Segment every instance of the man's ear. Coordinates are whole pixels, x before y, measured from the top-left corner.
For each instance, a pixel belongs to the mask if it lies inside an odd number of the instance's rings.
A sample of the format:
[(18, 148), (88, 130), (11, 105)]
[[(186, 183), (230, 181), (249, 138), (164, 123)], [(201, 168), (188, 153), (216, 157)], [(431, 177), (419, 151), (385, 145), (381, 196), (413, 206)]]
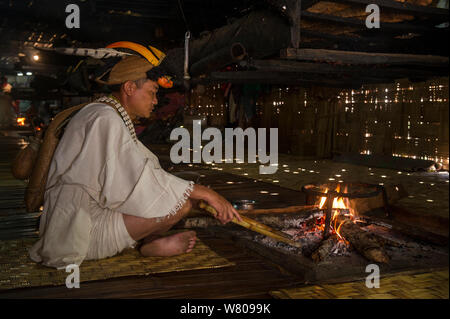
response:
[(130, 96), (131, 95), (135, 92), (136, 88), (137, 88), (135, 83), (132, 81), (126, 81), (123, 85), (123, 89), (126, 94), (126, 95)]

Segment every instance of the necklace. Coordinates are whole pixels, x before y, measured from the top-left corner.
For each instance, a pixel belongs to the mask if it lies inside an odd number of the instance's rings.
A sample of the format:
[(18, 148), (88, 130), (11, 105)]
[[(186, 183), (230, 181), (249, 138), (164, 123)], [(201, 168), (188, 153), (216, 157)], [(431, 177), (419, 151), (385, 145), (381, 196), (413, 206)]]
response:
[(137, 138), (133, 123), (132, 122), (127, 112), (126, 111), (117, 99), (113, 96), (108, 97), (107, 95), (96, 100), (96, 102), (105, 103), (107, 103), (113, 106), (120, 115), (122, 119), (129, 131), (134, 142), (137, 144)]

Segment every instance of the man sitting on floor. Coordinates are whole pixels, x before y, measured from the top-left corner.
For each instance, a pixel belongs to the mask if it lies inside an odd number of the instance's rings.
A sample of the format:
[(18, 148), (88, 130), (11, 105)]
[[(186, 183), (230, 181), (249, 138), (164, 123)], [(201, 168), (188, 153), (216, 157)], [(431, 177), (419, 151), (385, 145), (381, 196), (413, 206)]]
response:
[(169, 236), (161, 236), (190, 211), (193, 200), (204, 200), (218, 211), (217, 218), (224, 224), (236, 217), (240, 221), (240, 215), (227, 200), (211, 189), (173, 176), (162, 169), (156, 156), (137, 139), (132, 122), (137, 118), (148, 118), (157, 102), (158, 80), (161, 72), (145, 59), (137, 56), (128, 56), (117, 63), (111, 70), (107, 84), (113, 86), (113, 93), (83, 107), (69, 122), (53, 156), (47, 180), (44, 202), (44, 212), (41, 217), (39, 241), (31, 248), (30, 255), (33, 260), (52, 267), (62, 268), (69, 264), (81, 264), (83, 260), (99, 259), (113, 256), (141, 241), (140, 252), (145, 256), (169, 256), (191, 252), (195, 244), (197, 234), (193, 231), (188, 231)]

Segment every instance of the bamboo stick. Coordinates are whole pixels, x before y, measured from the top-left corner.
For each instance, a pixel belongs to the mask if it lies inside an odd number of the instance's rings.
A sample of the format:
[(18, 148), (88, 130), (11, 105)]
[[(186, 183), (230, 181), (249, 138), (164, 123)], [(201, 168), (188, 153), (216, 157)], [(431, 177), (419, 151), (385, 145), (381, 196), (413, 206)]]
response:
[[(241, 216), (242, 221), (247, 224), (252, 226), (255, 228), (260, 228), (276, 234), (287, 239), (291, 240), (293, 238), (287, 234), (272, 228), (271, 227), (244, 216)], [(202, 202), (202, 204), (200, 207), (215, 215), (216, 215), (216, 212), (214, 208)], [(234, 218), (233, 222), (240, 223), (242, 223), (235, 219)]]
[[(241, 216), (242, 220), (241, 222), (235, 218), (233, 218), (232, 222), (248, 229), (259, 233), (290, 245), (301, 249), (301, 244), (292, 240), (289, 235), (276, 230), (268, 226), (258, 222), (245, 216)], [(199, 203), (199, 207), (206, 210), (206, 211), (215, 216), (217, 215), (217, 211), (211, 206), (202, 201)]]

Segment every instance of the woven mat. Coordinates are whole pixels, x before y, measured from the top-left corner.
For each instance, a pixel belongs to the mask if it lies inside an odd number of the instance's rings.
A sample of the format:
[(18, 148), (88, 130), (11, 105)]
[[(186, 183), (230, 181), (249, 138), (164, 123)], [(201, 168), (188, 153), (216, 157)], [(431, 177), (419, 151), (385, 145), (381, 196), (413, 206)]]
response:
[[(201, 241), (197, 240), (195, 247), (191, 253), (170, 257), (142, 257), (136, 249), (126, 249), (120, 254), (113, 257), (94, 261), (84, 261), (80, 267), (80, 282), (99, 280), (128, 276), (144, 275), (192, 270), (221, 268), (236, 265), (226, 259), (219, 256)], [(28, 287), (59, 285), (65, 285), (66, 278), (70, 273), (66, 273), (64, 269), (60, 270), (43, 266), (32, 261), (28, 255), (28, 250), (37, 239), (27, 239), (0, 241), (0, 290)]]
[(307, 286), (298, 288), (282, 289), (270, 292), (273, 297), (280, 299), (449, 299), (449, 269), (438, 271), (412, 275), (397, 275), (381, 278), (379, 288), (367, 288), (364, 281), (352, 282), (336, 284), (330, 284)]

